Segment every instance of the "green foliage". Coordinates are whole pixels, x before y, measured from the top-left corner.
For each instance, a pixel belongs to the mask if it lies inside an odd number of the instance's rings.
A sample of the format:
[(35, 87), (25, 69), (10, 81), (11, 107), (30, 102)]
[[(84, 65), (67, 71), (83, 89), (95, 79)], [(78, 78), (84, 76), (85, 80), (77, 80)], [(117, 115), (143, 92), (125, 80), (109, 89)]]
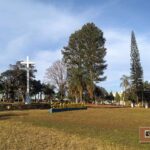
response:
[(9, 110), (19, 110), (34, 109), (49, 109), (50, 108), (50, 104), (48, 103), (33, 103), (26, 105), (28, 104), (20, 103), (1, 103), (0, 106), (0, 111)]
[(130, 89), (126, 91), (126, 99), (133, 102), (137, 102), (136, 101), (137, 96), (133, 89)]
[(109, 92), (111, 93), (107, 93), (109, 94), (105, 96), (105, 99), (108, 100), (114, 100), (114, 97), (112, 92)]
[(95, 86), (94, 91), (94, 93), (95, 97), (104, 99), (108, 94), (108, 93), (105, 88), (97, 86)]
[(124, 90), (122, 96), (122, 98), (124, 101), (127, 100), (127, 97), (126, 92), (129, 91), (127, 90), (131, 88), (131, 82), (130, 84), (131, 80), (130, 82), (131, 78), (129, 76), (125, 75), (124, 75), (119, 79), (121, 80), (121, 84), (120, 85), (123, 89)]
[(130, 77), (125, 75), (124, 75), (120, 78), (121, 82), (120, 86), (124, 88), (124, 91), (126, 91), (126, 89), (130, 87)]
[(77, 31), (70, 36), (68, 46), (64, 47), (64, 50), (62, 51), (64, 62), (66, 63), (67, 69), (67, 74), (69, 89), (73, 95), (81, 100), (82, 100), (83, 91), (86, 89), (88, 91), (90, 98), (93, 98), (94, 86), (94, 82), (98, 82), (102, 81), (106, 79), (107, 78), (103, 76), (105, 70), (107, 66), (105, 61), (104, 58), (106, 54), (106, 48), (104, 47), (105, 41), (104, 37), (103, 36), (103, 32), (97, 27), (96, 27), (94, 23), (88, 23), (82, 27), (82, 29)]
[(140, 61), (140, 56), (136, 41), (136, 39), (133, 31), (132, 30), (131, 41), (131, 72), (132, 88), (133, 88), (135, 93), (137, 97), (137, 101), (138, 101), (138, 97), (139, 97), (138, 93), (143, 90), (143, 71)]
[[(12, 102), (16, 99), (20, 99), (23, 100), (25, 99), (26, 91), (26, 70), (24, 68), (25, 66), (21, 64), (21, 61), (17, 61), (15, 65), (10, 65), (10, 68), (7, 70), (1, 73), (0, 80), (0, 86), (1, 92), (3, 95), (5, 100), (8, 101)], [(35, 76), (34, 73), (36, 72), (35, 68), (31, 64), (30, 69), (30, 83), (34, 83), (37, 82), (34, 80)], [(33, 88), (34, 84), (33, 84), (29, 87), (31, 88), (30, 90), (32, 91), (36, 88)]]
[(38, 80), (32, 80), (30, 81), (31, 89), (31, 93), (30, 91), (31, 95), (35, 95), (42, 91), (43, 85), (42, 85), (40, 80), (36, 81)]
[(79, 104), (73, 103), (64, 103), (57, 102), (53, 103), (51, 107), (54, 108), (61, 108), (59, 109), (66, 108), (82, 108), (86, 107), (85, 104), (77, 103)]
[(119, 96), (118, 92), (116, 92), (115, 99), (118, 103), (121, 99), (120, 94)]
[(149, 102), (150, 102), (150, 83), (147, 81), (146, 80), (143, 84), (144, 89), (143, 92), (143, 100)]
[(145, 91), (146, 90), (150, 90), (150, 83), (147, 81), (145, 81), (143, 85)]
[(42, 90), (45, 95), (47, 100), (50, 100), (54, 97), (55, 91), (54, 92), (55, 86), (48, 84), (42, 84)]

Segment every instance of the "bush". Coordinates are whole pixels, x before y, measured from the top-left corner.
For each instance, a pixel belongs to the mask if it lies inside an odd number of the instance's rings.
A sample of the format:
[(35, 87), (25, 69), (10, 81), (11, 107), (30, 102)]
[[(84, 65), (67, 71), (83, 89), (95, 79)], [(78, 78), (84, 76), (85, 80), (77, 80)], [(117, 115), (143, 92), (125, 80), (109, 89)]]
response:
[(9, 110), (18, 110), (33, 109), (49, 109), (50, 108), (50, 104), (48, 103), (33, 103), (29, 104), (19, 103), (3, 103), (1, 104), (0, 105), (0, 111)]
[(87, 107), (83, 104), (79, 103), (78, 104), (74, 103), (62, 103), (56, 102), (52, 104), (51, 107), (52, 108), (61, 108), (59, 109), (66, 108), (82, 108)]

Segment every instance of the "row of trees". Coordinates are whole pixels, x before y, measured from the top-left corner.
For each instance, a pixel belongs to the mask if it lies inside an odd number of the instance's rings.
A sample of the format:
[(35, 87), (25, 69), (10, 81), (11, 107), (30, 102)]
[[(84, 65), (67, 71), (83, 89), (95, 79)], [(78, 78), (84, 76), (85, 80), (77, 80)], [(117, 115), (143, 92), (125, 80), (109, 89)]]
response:
[[(68, 44), (62, 51), (63, 57), (63, 61), (56, 61), (51, 67), (47, 69), (47, 73), (46, 74), (48, 79), (56, 85), (57, 85), (59, 91), (62, 99), (66, 94), (70, 98), (76, 99), (77, 102), (87, 98), (92, 100), (97, 99), (97, 94), (101, 98), (112, 99), (114, 98), (112, 92), (110, 95), (101, 88), (96, 85), (107, 78), (104, 75), (104, 71), (107, 67), (105, 59), (106, 52), (105, 43), (105, 39), (103, 36), (103, 32), (97, 27), (93, 23), (89, 23), (84, 25), (81, 29), (75, 32), (70, 36)], [(121, 87), (123, 87), (123, 93), (122, 98), (118, 92), (115, 98), (118, 102), (121, 98), (124, 102), (127, 99), (138, 103), (139, 102), (150, 99), (150, 84), (146, 81), (144, 83), (143, 76), (143, 71), (140, 60), (140, 56), (134, 32), (132, 30), (131, 37), (131, 54), (130, 52), (131, 60), (131, 69), (130, 67), (131, 72), (130, 76), (123, 75), (121, 78)]]
[[(67, 98), (75, 100), (75, 96), (73, 95), (69, 95), (69, 89), (67, 77), (67, 69), (65, 63), (61, 60), (57, 60), (48, 68), (46, 72), (47, 82), (52, 84), (56, 85), (57, 90), (60, 95), (60, 99), (63, 99), (67, 97)], [(105, 99), (109, 100), (113, 100), (114, 98), (112, 92), (108, 93), (105, 88), (101, 87), (97, 85), (94, 85), (94, 89), (93, 94), (97, 101), (101, 101)], [(90, 100), (90, 98), (88, 94), (88, 90), (87, 92), (86, 87), (84, 87), (84, 92), (82, 96), (85, 102)], [(76, 82), (75, 80), (71, 82)]]
[[(68, 45), (64, 47), (62, 51), (63, 59), (55, 62), (48, 68), (46, 72), (46, 76), (48, 80), (48, 84), (43, 84), (39, 81), (35, 80), (35, 76), (36, 70), (31, 64), (30, 69), (30, 91), (31, 96), (35, 96), (42, 97), (42, 94), (47, 95), (50, 97), (56, 93), (59, 99), (64, 99), (65, 95), (70, 99), (76, 99), (76, 102), (86, 100), (84, 99), (92, 100), (100, 98), (113, 99), (113, 93), (108, 94), (104, 88), (98, 86), (96, 85), (107, 78), (104, 75), (104, 71), (107, 67), (105, 59), (106, 54), (105, 41), (106, 41), (103, 36), (103, 32), (93, 23), (87, 23), (79, 30), (73, 33), (69, 38)], [(131, 39), (131, 73), (130, 77), (123, 75), (121, 79), (121, 86), (124, 87), (124, 93), (123, 100), (127, 99), (139, 102), (145, 97), (143, 79), (143, 70), (140, 61), (140, 56), (135, 37), (134, 32), (132, 32)], [(0, 77), (0, 90), (4, 98), (8, 100), (20, 99), (24, 100), (26, 93), (26, 72), (23, 68), (25, 67), (19, 61), (14, 65), (10, 65), (10, 69), (2, 73)]]
[[(21, 61), (17, 61), (16, 64), (12, 65), (9, 66), (9, 69), (1, 73), (0, 78), (0, 92), (2, 96), (2, 101), (14, 102), (15, 101), (25, 101), (26, 91), (26, 72), (25, 67), (22, 63), (21, 65)], [(30, 65), (30, 95), (33, 96), (34, 96), (35, 101), (38, 99), (42, 99), (42, 97), (43, 93), (46, 97), (52, 97), (54, 94), (54, 86), (49, 85), (51, 84), (46, 84), (42, 83), (38, 80), (35, 79), (35, 75), (36, 71), (37, 71), (33, 65)]]
[[(96, 96), (95, 91), (99, 89), (99, 87), (95, 85), (101, 81), (103, 81), (107, 78), (104, 75), (103, 77), (104, 71), (107, 67), (106, 62), (104, 58), (106, 54), (105, 42), (105, 38), (103, 36), (103, 32), (97, 27), (93, 23), (89, 23), (85, 25), (81, 28), (81, 29), (72, 34), (71, 35), (69, 39), (68, 45), (63, 48), (62, 52), (63, 56), (63, 60), (61, 61), (56, 61), (52, 66), (47, 69), (46, 76), (49, 81), (57, 86), (62, 98), (66, 95), (71, 99), (76, 99), (76, 102), (81, 101), (84, 99), (94, 100)], [(99, 92), (102, 90), (105, 94), (104, 90), (100, 89)]]
[[(35, 77), (36, 70), (34, 66), (30, 64), (30, 96), (35, 96), (35, 101), (37, 98), (41, 99), (43, 94), (48, 95), (49, 99), (52, 95), (62, 100), (66, 96), (70, 99), (76, 99), (76, 102), (86, 100), (93, 100), (96, 98), (102, 99), (104, 98), (113, 99), (112, 93), (109, 94), (104, 88), (97, 86), (97, 82), (98, 83), (105, 80), (107, 76), (104, 76), (104, 70), (108, 67), (104, 58), (106, 54), (105, 42), (105, 38), (103, 36), (103, 32), (97, 27), (93, 23), (89, 23), (85, 25), (80, 29), (71, 35), (67, 46), (62, 49), (63, 59), (55, 62), (48, 68), (46, 72), (46, 76), (48, 80), (47, 84), (42, 83), (36, 80)], [(1, 74), (0, 79), (0, 90), (4, 100), (10, 101), (14, 101), (15, 99), (23, 101), (25, 100), (26, 92), (26, 73), (25, 66), (19, 61), (14, 65), (10, 65), (10, 68)]]
[[(74, 95), (70, 95), (69, 90), (68, 82), (67, 77), (67, 70), (66, 66), (62, 60), (57, 60), (48, 68), (46, 72), (47, 82), (52, 84), (56, 85), (56, 88), (60, 96), (59, 98), (62, 100), (65, 98), (75, 100), (75, 96)], [(114, 98), (113, 94), (106, 91), (106, 89), (97, 85), (94, 85), (94, 89), (93, 94), (97, 101), (101, 101), (105, 99), (109, 100), (113, 100)], [(90, 101), (90, 98), (87, 90), (84, 90), (83, 93), (82, 97), (84, 100), (85, 101)], [(71, 82), (76, 82), (75, 80)]]
[[(32, 102), (33, 100), (35, 101), (43, 99), (43, 95), (47, 101), (57, 98), (61, 100), (69, 96), (68, 93), (67, 79), (66, 75), (67, 75), (65, 64), (60, 60), (57, 60), (59, 61), (54, 62), (52, 66), (48, 68), (46, 74), (48, 79), (50, 79), (48, 83), (41, 83), (41, 81), (35, 79), (35, 75), (36, 71), (35, 67), (32, 65), (30, 65), (30, 95), (32, 98)], [(17, 61), (15, 65), (10, 65), (9, 69), (1, 73), (0, 80), (0, 92), (2, 96), (2, 97), (1, 101), (14, 102), (14, 101), (21, 102), (25, 102), (26, 92), (26, 73), (25, 66), (21, 64), (21, 61)], [(96, 85), (94, 85), (94, 89), (93, 94), (97, 101), (101, 101), (105, 99), (109, 100), (113, 100), (114, 98), (112, 93), (113, 92), (109, 93), (105, 89)], [(89, 101), (89, 97), (87, 91), (84, 91), (83, 97), (85, 101)], [(74, 96), (72, 96), (68, 98), (74, 100)]]
[[(136, 91), (132, 84), (132, 81), (130, 76), (123, 75), (121, 78), (121, 85), (119, 86), (123, 87), (124, 90), (122, 94), (122, 100), (126, 101), (129, 100), (137, 103), (140, 102), (149, 101), (150, 97), (150, 83), (147, 81), (144, 82), (143, 80), (142, 87), (139, 91), (139, 88), (138, 91)], [(116, 96), (118, 100), (118, 93), (116, 93), (117, 96)]]

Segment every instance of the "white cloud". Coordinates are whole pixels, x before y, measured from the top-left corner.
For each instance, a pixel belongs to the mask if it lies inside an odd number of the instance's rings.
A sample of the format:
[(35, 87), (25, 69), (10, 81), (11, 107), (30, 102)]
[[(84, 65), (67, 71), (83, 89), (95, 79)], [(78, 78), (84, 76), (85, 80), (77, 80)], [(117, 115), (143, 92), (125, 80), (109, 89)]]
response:
[[(89, 7), (89, 9), (80, 11), (79, 12), (71, 11), (75, 8), (65, 7), (57, 7), (48, 2), (43, 5), (41, 3), (37, 3), (33, 0), (32, 1), (18, 0), (6, 0), (4, 1), (0, 1), (0, 18), (1, 22), (0, 27), (0, 53), (1, 51), (0, 60), (0, 67), (1, 71), (7, 68), (9, 64), (15, 63), (15, 61), (25, 59), (27, 55), (36, 62), (36, 68), (38, 69), (37, 78), (43, 80), (44, 75), (47, 68), (55, 61), (62, 58), (61, 51), (60, 51), (67, 43), (70, 34), (76, 30), (81, 28), (84, 23), (94, 20), (98, 23), (106, 21), (100, 17), (105, 18), (105, 11), (107, 11), (119, 1), (117, 0), (115, 2), (106, 3), (102, 6), (96, 6), (93, 8)], [(123, 30), (120, 26), (120, 29), (112, 28), (104, 28), (104, 35), (106, 38), (106, 43), (107, 53), (106, 58), (108, 66), (108, 69), (106, 70), (107, 80), (101, 84), (109, 90), (120, 90), (120, 77), (124, 74), (130, 74), (130, 31), (128, 28)], [(149, 65), (150, 47), (149, 43), (150, 39), (148, 33), (144, 33), (140, 34), (135, 32), (140, 53), (141, 57), (141, 61), (144, 71), (144, 76), (145, 80), (150, 80), (149, 78), (150, 74), (149, 69)]]
[(56, 49), (63, 48), (67, 43), (70, 34), (83, 25), (85, 21), (89, 16), (85, 16), (85, 12), (80, 12), (80, 15), (73, 14), (66, 9), (57, 8), (50, 3), (47, 5), (41, 5), (40, 3), (36, 3), (32, 1), (7, 0), (5, 1), (0, 1), (0, 20), (1, 18), (0, 30), (1, 34), (0, 35), (0, 51), (2, 55), (0, 55), (1, 71), (4, 71), (4, 68), (8, 68), (7, 65), (15, 63), (15, 61), (24, 59), (27, 55), (31, 58), (36, 60), (40, 60), (40, 64), (43, 64), (44, 67), (38, 67), (39, 69), (42, 68), (43, 70), (39, 70), (38, 76), (42, 77), (44, 70), (43, 68), (49, 66), (48, 62), (50, 62), (56, 58), (57, 58), (58, 51), (55, 52)]

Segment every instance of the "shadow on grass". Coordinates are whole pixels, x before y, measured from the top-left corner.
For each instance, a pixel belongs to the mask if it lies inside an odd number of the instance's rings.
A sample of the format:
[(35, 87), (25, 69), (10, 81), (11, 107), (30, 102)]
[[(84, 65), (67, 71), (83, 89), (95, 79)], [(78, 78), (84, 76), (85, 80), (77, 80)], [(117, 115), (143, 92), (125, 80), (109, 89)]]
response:
[(21, 116), (25, 116), (29, 114), (27, 113), (23, 113), (19, 114), (13, 113), (6, 113), (4, 114), (0, 114), (0, 121), (3, 120), (11, 119), (13, 117)]

